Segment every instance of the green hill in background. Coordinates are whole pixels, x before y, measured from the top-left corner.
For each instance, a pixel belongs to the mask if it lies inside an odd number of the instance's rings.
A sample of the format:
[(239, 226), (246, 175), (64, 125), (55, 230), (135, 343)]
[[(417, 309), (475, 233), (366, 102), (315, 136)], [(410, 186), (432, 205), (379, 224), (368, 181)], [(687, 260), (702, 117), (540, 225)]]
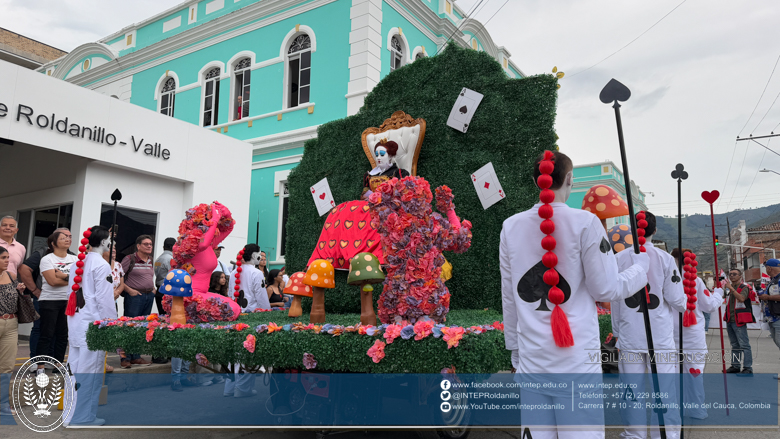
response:
[[(715, 268), (712, 251), (712, 236), (710, 215), (697, 214), (682, 218), (682, 242), (683, 248), (691, 248), (697, 255), (700, 262), (699, 271), (711, 271)], [(748, 229), (780, 221), (780, 204), (776, 204), (759, 208), (738, 210), (715, 215), (715, 229), (721, 243), (728, 244), (727, 218), (732, 228), (738, 227), (740, 220), (745, 220)], [(657, 231), (653, 239), (664, 241), (670, 251), (677, 246), (678, 236), (678, 221), (676, 217), (657, 217)], [(725, 269), (727, 265), (727, 246), (718, 246), (718, 267)]]

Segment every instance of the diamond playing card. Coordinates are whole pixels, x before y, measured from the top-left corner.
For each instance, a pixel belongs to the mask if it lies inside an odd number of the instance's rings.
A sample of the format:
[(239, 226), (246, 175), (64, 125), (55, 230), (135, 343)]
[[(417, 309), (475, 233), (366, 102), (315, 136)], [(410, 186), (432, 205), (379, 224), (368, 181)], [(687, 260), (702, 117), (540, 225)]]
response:
[(336, 205), (334, 201), (326, 178), (324, 178), (309, 189), (312, 195), (316, 206), (317, 206), (319, 217), (329, 212)]
[(471, 175), (471, 178), (483, 207), (485, 210), (506, 196), (498, 179), (492, 164), (490, 162)]
[(452, 109), (447, 122), (447, 125), (464, 133), (467, 131), (472, 118), (484, 95), (464, 87), (458, 97)]

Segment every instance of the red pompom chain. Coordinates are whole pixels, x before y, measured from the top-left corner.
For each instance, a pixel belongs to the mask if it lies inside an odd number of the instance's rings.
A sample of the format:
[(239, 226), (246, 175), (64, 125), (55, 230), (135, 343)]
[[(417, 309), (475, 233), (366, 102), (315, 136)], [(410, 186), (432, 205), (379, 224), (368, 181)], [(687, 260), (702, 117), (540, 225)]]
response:
[(239, 297), (240, 293), (239, 294), (240, 288), (240, 276), (242, 271), (243, 271), (242, 267), (244, 260), (243, 262), (244, 249), (242, 249), (238, 252), (237, 259), (237, 264), (236, 273), (235, 277), (236, 277), (234, 289), (234, 296), (236, 301)]
[(83, 267), (85, 266), (84, 261), (86, 257), (87, 246), (89, 242), (89, 238), (91, 235), (91, 229), (87, 229), (83, 234), (83, 238), (81, 240), (81, 245), (79, 249), (78, 261), (76, 263), (77, 269), (75, 273), (74, 282), (71, 288), (72, 290), (69, 297), (65, 312), (67, 316), (74, 316), (77, 308), (77, 299), (76, 297), (77, 291), (81, 288), (80, 283), (83, 281), (82, 276), (84, 273)]
[[(640, 252), (645, 253), (647, 249), (643, 246), (646, 242), (645, 233), (646, 233), (645, 229), (648, 225), (644, 211), (640, 211), (640, 212), (636, 214), (637, 226), (638, 243), (640, 247)], [(651, 303), (648, 289), (645, 287), (646, 296), (646, 300), (649, 305)]]
[(696, 255), (691, 252), (684, 252), (684, 264), (683, 268), (684, 272), (684, 279), (683, 281), (684, 291), (687, 296), (687, 308), (683, 316), (683, 327), (689, 327), (697, 324), (697, 319), (694, 312), (696, 308), (697, 294), (696, 282), (697, 276), (697, 266)]
[(551, 204), (554, 200), (555, 194), (550, 188), (553, 182), (551, 175), (555, 168), (554, 155), (551, 151), (545, 151), (543, 159), (539, 165), (540, 175), (537, 180), (537, 184), (541, 190), (540, 195), (540, 200), (543, 204), (538, 208), (538, 214), (543, 220), (539, 229), (546, 235), (541, 242), (542, 248), (547, 251), (542, 258), (543, 265), (548, 268), (543, 277), (543, 281), (550, 286), (547, 297), (549, 301), (555, 305), (551, 317), (551, 326), (555, 342), (558, 347), (570, 347), (574, 345), (573, 338), (567, 316), (560, 306), (565, 301), (565, 296), (562, 290), (557, 287), (560, 279), (559, 273), (554, 269), (558, 262), (557, 256), (554, 252), (556, 241), (552, 234), (556, 228), (553, 221), (554, 210)]

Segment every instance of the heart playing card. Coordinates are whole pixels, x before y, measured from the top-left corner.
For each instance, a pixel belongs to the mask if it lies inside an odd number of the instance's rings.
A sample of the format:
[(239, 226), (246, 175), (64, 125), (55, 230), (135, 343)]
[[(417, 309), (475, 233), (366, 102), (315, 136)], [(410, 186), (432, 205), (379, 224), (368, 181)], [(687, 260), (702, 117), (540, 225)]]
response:
[(309, 189), (313, 197), (315, 204), (317, 206), (319, 217), (330, 211), (335, 205), (327, 179), (325, 177)]
[(498, 179), (491, 161), (484, 166), (471, 175), (471, 178), (483, 207), (485, 210), (506, 196)]
[(458, 97), (452, 109), (447, 122), (447, 125), (464, 133), (467, 131), (472, 118), (484, 95), (464, 87)]

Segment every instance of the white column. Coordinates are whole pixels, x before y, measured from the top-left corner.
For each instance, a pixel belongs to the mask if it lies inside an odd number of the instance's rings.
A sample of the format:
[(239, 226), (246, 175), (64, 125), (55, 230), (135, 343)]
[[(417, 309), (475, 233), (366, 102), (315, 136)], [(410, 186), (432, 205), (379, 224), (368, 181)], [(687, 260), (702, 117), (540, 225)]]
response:
[(350, 10), (351, 30), (349, 38), (350, 46), (350, 55), (349, 59), (350, 79), (348, 86), (348, 92), (346, 96), (348, 100), (348, 115), (355, 115), (363, 105), (365, 97), (380, 80), (382, 35), (381, 34), (382, 12), (382, 0), (353, 0), (353, 5)]

